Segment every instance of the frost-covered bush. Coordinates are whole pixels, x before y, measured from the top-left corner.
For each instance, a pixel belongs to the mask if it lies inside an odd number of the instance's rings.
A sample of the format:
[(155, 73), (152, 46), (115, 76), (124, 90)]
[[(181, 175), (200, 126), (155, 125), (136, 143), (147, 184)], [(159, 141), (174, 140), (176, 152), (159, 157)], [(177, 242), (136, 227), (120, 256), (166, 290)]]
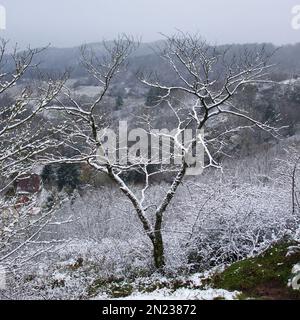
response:
[[(212, 183), (208, 180), (201, 183), (191, 180), (185, 183), (171, 205), (165, 218), (163, 231), (165, 240), (167, 264), (167, 269), (173, 271), (194, 269), (198, 268), (203, 269), (223, 263), (229, 263), (256, 254), (284, 236), (292, 232), (296, 223), (289, 207), (289, 190), (282, 185), (274, 183), (256, 185), (244, 183), (238, 185), (232, 181), (226, 182), (221, 180), (217, 183)], [(136, 241), (145, 252), (150, 253), (151, 245), (134, 213), (130, 204), (124, 199), (119, 191), (110, 186), (89, 192), (82, 197), (78, 196), (74, 202), (65, 204), (57, 216), (61, 221), (70, 219), (74, 222), (52, 228), (42, 235), (45, 239), (56, 238), (56, 240), (72, 238), (84, 239), (98, 243), (100, 247), (104, 239), (110, 239), (112, 247), (114, 241), (123, 242), (126, 248), (129, 241)], [(152, 199), (159, 198), (165, 188), (164, 183), (151, 186), (151, 195)], [(146, 260), (145, 267), (152, 269), (151, 261)]]
[(149, 262), (150, 255), (138, 241), (123, 241), (106, 238), (99, 242), (90, 240), (78, 239), (56, 246), (31, 260), (31, 264), (22, 269), (12, 270), (8, 275), (7, 280), (7, 290), (0, 293), (0, 299), (7, 297), (17, 299), (87, 299), (91, 297), (90, 288), (95, 281), (101, 281), (105, 283), (113, 280), (132, 279), (150, 274), (145, 267)]
[(292, 233), (295, 226), (294, 218), (288, 209), (287, 200), (287, 191), (284, 189), (278, 189), (275, 185), (267, 186), (257, 186), (245, 185), (238, 188), (228, 188), (222, 191), (218, 196), (214, 195), (209, 204), (207, 209), (203, 209), (193, 227), (193, 232), (189, 241), (189, 262), (194, 263), (198, 266), (207, 268), (216, 265), (224, 263), (230, 263), (249, 256), (253, 256), (265, 249), (273, 243)]

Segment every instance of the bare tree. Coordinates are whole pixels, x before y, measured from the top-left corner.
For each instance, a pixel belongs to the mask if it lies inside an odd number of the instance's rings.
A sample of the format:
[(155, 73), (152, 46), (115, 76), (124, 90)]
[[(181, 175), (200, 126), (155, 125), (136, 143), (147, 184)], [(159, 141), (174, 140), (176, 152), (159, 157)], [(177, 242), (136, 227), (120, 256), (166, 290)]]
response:
[[(0, 159), (0, 176), (10, 177), (17, 173), (21, 174), (26, 173), (25, 163), (29, 162), (34, 159), (34, 156), (52, 146), (56, 146), (57, 141), (54, 143), (45, 132), (45, 123), (43, 123), (44, 127), (40, 126), (35, 123), (36, 120), (43, 121), (41, 117), (45, 109), (59, 93), (65, 81), (64, 77), (57, 80), (49, 78), (32, 85), (28, 84), (22, 86), (21, 81), (26, 73), (37, 69), (38, 65), (32, 61), (42, 51), (46, 49), (29, 49), (24, 52), (18, 53), (17, 49), (10, 55), (6, 54), (7, 41), (2, 40), (0, 48), (0, 96), (7, 94), (12, 97), (12, 101), (6, 101), (1, 105), (0, 114), (0, 148), (1, 152)], [(48, 133), (53, 134), (50, 129)]]
[(18, 53), (17, 48), (9, 55), (7, 47), (8, 41), (2, 40), (0, 46), (0, 95), (1, 99), (0, 110), (0, 176), (1, 180), (0, 191), (0, 237), (1, 241), (0, 250), (0, 263), (3, 264), (8, 258), (15, 257), (15, 253), (37, 237), (41, 229), (51, 220), (53, 212), (41, 213), (38, 218), (33, 218), (31, 214), (38, 209), (35, 202), (36, 198), (32, 197), (31, 201), (25, 205), (18, 203), (15, 191), (8, 195), (8, 191), (18, 178), (27, 174), (31, 174), (36, 163), (36, 157), (50, 148), (55, 147), (59, 144), (56, 136), (60, 129), (49, 125), (42, 115), (45, 109), (59, 93), (65, 81), (65, 76), (55, 80), (47, 77), (46, 81), (34, 83), (25, 78), (29, 71), (37, 71), (38, 64), (34, 63), (35, 58), (43, 49), (30, 49)]
[[(279, 168), (277, 168), (280, 179), (284, 181), (288, 185), (290, 185), (290, 195), (291, 211), (297, 221), (299, 218), (300, 202), (299, 195), (300, 197), (299, 182), (299, 172), (300, 156), (297, 147), (291, 146), (285, 150), (286, 155), (283, 159), (279, 159)], [(296, 225), (292, 227), (297, 227)]]
[(296, 208), (297, 208), (299, 212), (300, 207), (299, 196), (299, 192), (297, 182), (297, 175), (299, 168), (298, 168), (300, 160), (300, 157), (298, 157), (295, 161), (293, 166), (292, 175), (292, 191), (291, 189), (292, 197), (292, 213), (295, 214), (296, 212)]
[[(222, 144), (222, 136), (234, 134), (241, 129), (257, 127), (276, 136), (277, 130), (252, 118), (246, 111), (238, 109), (233, 102), (234, 96), (242, 90), (244, 86), (265, 82), (265, 78), (270, 67), (267, 63), (268, 57), (262, 49), (251, 52), (244, 52), (234, 56), (229, 49), (218, 49), (209, 45), (199, 38), (186, 34), (180, 34), (172, 37), (167, 37), (161, 56), (169, 64), (175, 84), (162, 84), (159, 78), (141, 76), (141, 81), (147, 86), (158, 89), (163, 93), (159, 98), (159, 102), (155, 108), (161, 108), (160, 113), (165, 112), (164, 105), (177, 122), (173, 133), (160, 132), (153, 133), (151, 123), (153, 119), (146, 114), (142, 116), (144, 123), (146, 136), (156, 138), (168, 138), (173, 141), (172, 158), (176, 160), (176, 164), (166, 165), (162, 155), (154, 167), (150, 169), (151, 161), (147, 156), (148, 152), (139, 151), (139, 156), (126, 163), (121, 159), (121, 154), (126, 157), (131, 151), (119, 141), (114, 147), (113, 151), (117, 151), (120, 162), (114, 161), (114, 157), (107, 150), (107, 146), (104, 142), (105, 130), (99, 126), (103, 121), (101, 117), (101, 104), (112, 83), (113, 79), (121, 69), (134, 47), (132, 40), (127, 37), (121, 37), (112, 44), (106, 44), (106, 53), (97, 58), (93, 52), (83, 51), (83, 63), (88, 71), (99, 83), (99, 94), (93, 103), (88, 106), (81, 106), (73, 97), (69, 89), (64, 92), (72, 103), (68, 105), (58, 100), (59, 105), (53, 109), (65, 112), (70, 125), (66, 134), (66, 144), (75, 154), (71, 157), (49, 154), (45, 161), (49, 163), (54, 162), (86, 162), (94, 169), (108, 175), (116, 184), (131, 203), (153, 248), (153, 257), (155, 268), (162, 269), (165, 265), (165, 257), (163, 237), (164, 215), (177, 192), (180, 185), (194, 164), (188, 161), (196, 145), (201, 145), (205, 154), (205, 161), (203, 168), (213, 167), (220, 168), (217, 157), (221, 149), (215, 145)], [(224, 119), (224, 117), (234, 117), (241, 118), (249, 124), (228, 130), (206, 138), (203, 134), (198, 134), (184, 142), (182, 137), (187, 128), (191, 128), (200, 132), (214, 122)], [(149, 192), (150, 181), (155, 175), (160, 177), (165, 174), (172, 174), (172, 182), (158, 203), (153, 203)], [(124, 179), (124, 174), (138, 170), (143, 176), (143, 186), (133, 186)]]

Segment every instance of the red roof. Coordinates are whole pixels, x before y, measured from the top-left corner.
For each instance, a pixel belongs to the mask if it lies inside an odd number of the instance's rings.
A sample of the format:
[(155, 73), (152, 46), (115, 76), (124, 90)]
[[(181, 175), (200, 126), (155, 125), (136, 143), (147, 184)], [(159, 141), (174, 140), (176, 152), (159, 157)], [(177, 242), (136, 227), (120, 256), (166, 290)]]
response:
[(41, 183), (41, 179), (38, 174), (33, 174), (31, 175), (22, 177), (17, 179), (17, 193), (32, 193), (30, 194), (38, 192), (40, 189)]

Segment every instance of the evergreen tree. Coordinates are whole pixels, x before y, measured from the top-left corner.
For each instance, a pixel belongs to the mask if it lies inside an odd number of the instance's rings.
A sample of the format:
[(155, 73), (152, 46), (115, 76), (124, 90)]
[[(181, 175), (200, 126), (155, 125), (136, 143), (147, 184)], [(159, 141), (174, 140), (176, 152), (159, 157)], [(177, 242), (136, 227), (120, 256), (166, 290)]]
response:
[(44, 185), (45, 186), (51, 186), (55, 184), (56, 184), (56, 174), (53, 165), (45, 165), (43, 169), (41, 174), (41, 178)]
[(71, 164), (66, 163), (62, 164), (61, 164), (57, 172), (57, 182), (58, 190), (61, 191), (65, 187), (67, 192), (71, 193), (79, 186), (80, 182), (80, 173), (79, 166), (75, 164)]

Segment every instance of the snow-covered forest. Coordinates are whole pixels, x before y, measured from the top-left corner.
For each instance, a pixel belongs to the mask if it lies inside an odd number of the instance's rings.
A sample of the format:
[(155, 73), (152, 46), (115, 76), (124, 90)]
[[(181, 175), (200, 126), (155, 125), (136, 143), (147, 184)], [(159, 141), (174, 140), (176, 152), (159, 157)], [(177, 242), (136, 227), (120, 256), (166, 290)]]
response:
[[(115, 40), (71, 49), (48, 48), (9, 52), (7, 41), (2, 40), (0, 51), (0, 299), (195, 299), (300, 298), (294, 279), (299, 271), (300, 247), (300, 65), (298, 60), (300, 45), (278, 47), (262, 44), (250, 45), (214, 46), (198, 36), (180, 32), (159, 42), (144, 44), (129, 36), (121, 36)], [(148, 143), (156, 141), (160, 150), (165, 138), (171, 142), (168, 152), (161, 150), (154, 162), (140, 142), (144, 137)], [(109, 144), (106, 140), (111, 132), (120, 133), (120, 122), (127, 124), (129, 136), (119, 135), (115, 143)], [(201, 174), (193, 174), (198, 163), (189, 161), (199, 147), (202, 151)], [(198, 133), (188, 138), (180, 139), (187, 129)], [(109, 155), (112, 147), (118, 162)], [(247, 282), (242, 271), (253, 278)], [(261, 276), (260, 268), (265, 268), (265, 277)], [(1, 289), (1, 276), (6, 286)], [(250, 275), (247, 268), (256, 269)]]

